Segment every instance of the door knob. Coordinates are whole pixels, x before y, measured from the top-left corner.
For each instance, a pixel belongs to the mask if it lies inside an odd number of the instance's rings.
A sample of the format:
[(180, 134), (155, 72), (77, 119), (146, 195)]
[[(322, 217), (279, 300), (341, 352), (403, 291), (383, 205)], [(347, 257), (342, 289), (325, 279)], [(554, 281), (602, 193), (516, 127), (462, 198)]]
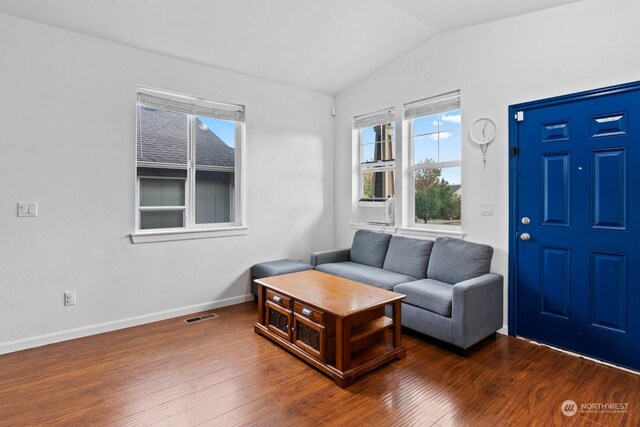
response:
[(531, 237), (529, 233), (523, 233), (520, 235), (520, 239), (524, 241), (526, 241), (530, 240)]

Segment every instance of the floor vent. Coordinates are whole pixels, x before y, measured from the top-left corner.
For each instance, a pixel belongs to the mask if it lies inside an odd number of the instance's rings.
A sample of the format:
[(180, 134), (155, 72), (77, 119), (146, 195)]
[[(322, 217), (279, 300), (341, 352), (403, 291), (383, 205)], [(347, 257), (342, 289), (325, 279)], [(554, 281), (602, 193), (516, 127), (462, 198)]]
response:
[(190, 324), (205, 320), (206, 320), (218, 317), (217, 315), (213, 313), (208, 313), (210, 314), (205, 314), (197, 317), (186, 319), (184, 321), (185, 323)]

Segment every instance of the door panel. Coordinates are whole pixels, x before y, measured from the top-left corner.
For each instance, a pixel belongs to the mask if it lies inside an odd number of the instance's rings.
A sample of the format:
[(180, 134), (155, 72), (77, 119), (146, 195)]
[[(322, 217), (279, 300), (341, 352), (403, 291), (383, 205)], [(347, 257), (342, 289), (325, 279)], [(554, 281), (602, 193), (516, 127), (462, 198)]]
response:
[(590, 324), (594, 326), (619, 332), (627, 333), (627, 313), (628, 307), (626, 296), (628, 291), (627, 264), (627, 254), (622, 254), (598, 252), (594, 251), (591, 255), (591, 276), (590, 297), (591, 303)]
[[(514, 106), (524, 113), (524, 120), (512, 124), (518, 128), (514, 136), (518, 152), (512, 184), (516, 187), (513, 214), (515, 260), (516, 330), (518, 335), (635, 369), (640, 368), (640, 168), (634, 166), (640, 164), (640, 84), (626, 85), (623, 90), (601, 90)], [(530, 240), (520, 240), (523, 233), (530, 235)], [(520, 221), (527, 216), (531, 221)]]
[(596, 228), (626, 229), (627, 203), (627, 161), (625, 149), (608, 149), (604, 150), (596, 150), (592, 152), (593, 177), (591, 185), (592, 199), (592, 226)]
[(570, 157), (568, 153), (558, 153), (554, 154), (546, 154), (542, 156), (543, 190), (542, 200), (543, 222), (544, 225), (562, 225), (569, 226), (570, 222), (569, 215), (571, 202), (569, 169), (570, 165)]
[(540, 281), (541, 289), (541, 313), (558, 316), (568, 320), (570, 313), (570, 301), (571, 279), (570, 269), (571, 265), (570, 249), (566, 248), (548, 247), (541, 247), (542, 267), (542, 276)]

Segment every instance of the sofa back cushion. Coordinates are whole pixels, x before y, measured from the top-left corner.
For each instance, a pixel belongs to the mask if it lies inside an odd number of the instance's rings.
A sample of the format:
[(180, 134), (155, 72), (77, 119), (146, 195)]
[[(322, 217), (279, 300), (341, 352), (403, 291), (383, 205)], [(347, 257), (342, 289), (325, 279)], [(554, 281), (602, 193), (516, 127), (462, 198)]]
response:
[(390, 241), (391, 235), (384, 233), (379, 233), (366, 230), (359, 230), (355, 233), (350, 253), (350, 261), (361, 264), (379, 268), (382, 268)]
[(426, 277), (448, 283), (453, 284), (489, 273), (490, 269), (493, 250), (491, 246), (469, 242), (457, 239), (439, 237), (435, 241), (430, 257)]
[(417, 279), (426, 279), (427, 267), (434, 242), (430, 240), (423, 240), (397, 236), (392, 236), (389, 243), (389, 247), (385, 258), (383, 268), (386, 270), (405, 275), (411, 276)]

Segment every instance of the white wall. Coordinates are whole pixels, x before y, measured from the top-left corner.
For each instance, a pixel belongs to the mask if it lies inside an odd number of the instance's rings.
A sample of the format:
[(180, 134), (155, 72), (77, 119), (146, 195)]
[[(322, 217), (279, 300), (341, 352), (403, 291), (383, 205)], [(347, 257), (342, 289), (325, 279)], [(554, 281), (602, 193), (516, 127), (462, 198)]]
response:
[[(335, 242), (338, 247), (348, 247), (355, 230), (349, 225), (352, 218), (352, 160), (351, 125), (353, 116), (392, 106), (401, 114), (403, 104), (457, 89), (461, 89), (463, 134), (466, 139), (462, 148), (463, 174), (463, 191), (462, 214), (465, 239), (492, 245), (495, 249), (492, 270), (508, 277), (508, 105), (631, 81), (640, 80), (640, 25), (636, 22), (640, 12), (640, 3), (633, 0), (589, 0), (562, 7), (442, 34), (338, 95), (335, 102), (337, 113), (334, 132)], [(483, 170), (481, 151), (466, 136), (473, 121), (484, 116), (495, 119), (499, 130), (497, 138), (488, 148), (486, 170)], [(480, 216), (480, 202), (494, 202), (494, 216)], [(397, 158), (403, 157), (402, 127), (397, 125)], [(505, 279), (505, 324), (507, 320), (507, 284)]]
[[(249, 267), (256, 262), (286, 257), (307, 259), (313, 249), (333, 246), (332, 98), (249, 77), (151, 53), (2, 15), (0, 17), (0, 353), (245, 300), (249, 291)], [(247, 201), (248, 236), (133, 245), (127, 236), (134, 230), (135, 118), (136, 84), (246, 105)], [(38, 218), (17, 218), (18, 201), (37, 201), (39, 209)], [(76, 290), (77, 306), (63, 307), (63, 291)]]
[[(508, 170), (507, 105), (640, 79), (640, 27), (635, 22), (640, 6), (632, 0), (589, 0), (555, 9), (451, 32), (432, 40), (337, 96), (335, 128), (329, 114), (332, 98), (0, 15), (0, 305), (0, 353), (244, 300), (249, 290), (248, 268), (255, 262), (285, 257), (306, 258), (311, 250), (348, 246), (354, 230), (351, 226), (352, 196), (351, 117), (393, 105), (401, 112), (401, 104), (456, 89), (462, 89), (464, 135), (477, 117), (492, 116), (499, 126), (499, 135), (489, 148), (487, 169), (483, 171), (480, 150), (467, 141), (463, 144), (464, 228), (468, 240), (491, 244), (496, 250), (492, 269), (506, 276), (508, 257)], [(141, 85), (247, 105), (247, 236), (132, 245), (128, 237), (134, 227), (135, 85)], [(38, 218), (17, 218), (16, 203), (35, 200), (40, 205)], [(69, 289), (78, 292), (78, 305), (64, 308), (62, 294)], [(494, 201), (495, 216), (479, 216), (480, 201)], [(398, 156), (402, 156), (402, 131), (398, 126)]]

